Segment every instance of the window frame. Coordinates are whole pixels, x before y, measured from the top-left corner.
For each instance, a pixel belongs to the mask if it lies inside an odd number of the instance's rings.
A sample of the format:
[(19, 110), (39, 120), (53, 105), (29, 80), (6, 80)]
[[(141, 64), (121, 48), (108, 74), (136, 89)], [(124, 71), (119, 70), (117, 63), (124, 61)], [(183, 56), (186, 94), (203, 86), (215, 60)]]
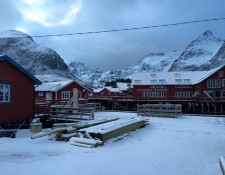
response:
[[(70, 98), (70, 91), (62, 91), (61, 94), (61, 99), (64, 100), (69, 100)], [(65, 97), (66, 93), (68, 96), (69, 97)]]
[(207, 88), (221, 88), (222, 83), (221, 80), (222, 79), (208, 79), (207, 82)]
[[(3, 97), (1, 102), (0, 100), (0, 103), (10, 103), (11, 101), (11, 84), (9, 83), (1, 83), (0, 81), (0, 86), (3, 86), (3, 93), (2, 97)], [(6, 87), (8, 87), (8, 92), (6, 92)], [(6, 95), (8, 99), (7, 101), (6, 99)], [(5, 94), (8, 93), (7, 95)], [(0, 90), (1, 92), (1, 88)]]
[(44, 95), (44, 93), (42, 92), (38, 92), (38, 96), (41, 97), (45, 96)]

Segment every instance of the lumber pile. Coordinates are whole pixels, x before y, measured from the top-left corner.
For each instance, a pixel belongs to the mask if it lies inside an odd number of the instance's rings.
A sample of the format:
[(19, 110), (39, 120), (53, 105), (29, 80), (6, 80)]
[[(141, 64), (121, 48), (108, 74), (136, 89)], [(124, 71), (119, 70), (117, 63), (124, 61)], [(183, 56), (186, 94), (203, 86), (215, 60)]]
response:
[(45, 136), (49, 136), (52, 138), (56, 139), (58, 141), (66, 141), (70, 143), (71, 145), (83, 147), (91, 148), (99, 146), (102, 146), (104, 142), (105, 141), (109, 139), (129, 132), (145, 126), (148, 122), (148, 121), (140, 117), (134, 117), (130, 118), (120, 119), (116, 118), (112, 119), (96, 120), (86, 121), (82, 121), (75, 123), (59, 123), (53, 124), (53, 128), (50, 129), (50, 130), (35, 134), (30, 138), (35, 139)]
[(137, 115), (144, 116), (162, 117), (168, 117), (175, 118), (181, 115), (182, 111), (182, 105), (180, 104), (143, 104), (141, 105), (137, 105)]
[(94, 138), (100, 139), (101, 141), (105, 141), (107, 140), (118, 136), (135, 130), (143, 127), (147, 125), (148, 124), (148, 120), (145, 119), (140, 117), (133, 117), (129, 118), (121, 119), (107, 123), (101, 124), (102, 125), (97, 125), (92, 127), (84, 128), (79, 131), (82, 133), (87, 133), (91, 135)]
[[(48, 136), (57, 140), (58, 141), (71, 141), (69, 142), (73, 145), (80, 144), (81, 147), (82, 143), (85, 148), (87, 146), (84, 146), (85, 143), (83, 143), (84, 141), (81, 142), (81, 138), (84, 139), (88, 139), (93, 141), (91, 142), (85, 142), (89, 145), (91, 144), (89, 143), (95, 143), (91, 145), (93, 146), (91, 147), (95, 147), (103, 144), (98, 141), (97, 141), (91, 137), (88, 133), (83, 134), (79, 132), (79, 130), (84, 128), (93, 126), (113, 121), (118, 120), (118, 118), (114, 118), (112, 119), (97, 120), (87, 121), (82, 121), (74, 123), (59, 123), (53, 124), (53, 128), (52, 128), (49, 130), (34, 134), (31, 138), (32, 139), (36, 139), (41, 137)], [(80, 138), (80, 140), (78, 139), (79, 140), (74, 139), (70, 140), (72, 138)]]

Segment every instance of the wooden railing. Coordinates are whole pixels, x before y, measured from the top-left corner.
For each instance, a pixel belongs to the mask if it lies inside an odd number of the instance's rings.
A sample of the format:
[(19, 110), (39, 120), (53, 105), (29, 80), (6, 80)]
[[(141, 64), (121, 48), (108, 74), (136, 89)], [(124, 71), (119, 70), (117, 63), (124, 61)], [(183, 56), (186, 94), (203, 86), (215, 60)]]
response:
[[(53, 105), (58, 105), (62, 106), (66, 107), (65, 106), (68, 102), (69, 101), (55, 100), (48, 101), (44, 100), (39, 100), (35, 101), (35, 114), (36, 116), (45, 115), (49, 115), (50, 113), (50, 107)], [(81, 103), (79, 100), (79, 104), (78, 107), (83, 108), (94, 108), (95, 111), (97, 111), (101, 110), (101, 103)]]
[(52, 105), (50, 108), (50, 114), (49, 118), (51, 119), (58, 120), (66, 119), (64, 120), (93, 120), (94, 118), (94, 113), (95, 109), (93, 108), (78, 107), (66, 106), (68, 107), (57, 105)]

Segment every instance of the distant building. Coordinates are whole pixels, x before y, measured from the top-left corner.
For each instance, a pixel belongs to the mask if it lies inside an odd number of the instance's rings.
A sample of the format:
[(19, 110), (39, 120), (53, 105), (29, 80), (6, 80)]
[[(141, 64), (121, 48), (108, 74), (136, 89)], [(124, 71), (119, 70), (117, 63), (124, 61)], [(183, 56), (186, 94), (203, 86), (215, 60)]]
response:
[(182, 108), (183, 112), (203, 113), (218, 114), (225, 114), (225, 67), (224, 65), (209, 71), (198, 71), (176, 72), (171, 72), (149, 73), (137, 73), (133, 75), (132, 83), (133, 89), (133, 101), (136, 101), (136, 103), (178, 103), (182, 104)]
[(35, 88), (35, 100), (38, 101), (50, 101), (54, 103), (54, 102), (61, 101), (66, 101), (70, 100), (73, 96), (73, 89), (75, 88), (78, 90), (79, 94), (78, 93), (79, 97), (80, 100), (84, 99), (88, 99), (90, 91), (89, 89), (84, 86), (80, 83), (76, 81), (72, 80), (67, 80), (69, 81), (63, 81), (53, 82), (43, 83), (42, 85)]
[(34, 117), (34, 103), (35, 93), (34, 89), (35, 85), (40, 85), (42, 82), (32, 75), (26, 70), (10, 58), (5, 55), (0, 57), (0, 124), (4, 124), (18, 122), (31, 119)]

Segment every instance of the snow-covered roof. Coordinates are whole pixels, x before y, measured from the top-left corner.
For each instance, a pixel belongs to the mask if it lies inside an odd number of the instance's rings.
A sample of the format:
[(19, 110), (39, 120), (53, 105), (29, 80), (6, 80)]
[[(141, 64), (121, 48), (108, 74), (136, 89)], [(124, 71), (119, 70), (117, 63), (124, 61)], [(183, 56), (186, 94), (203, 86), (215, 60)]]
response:
[(106, 87), (94, 89), (93, 90), (94, 93), (98, 93), (105, 89), (106, 89), (111, 92), (121, 92), (119, 88), (113, 88), (108, 86)]
[(41, 83), (43, 84), (35, 88), (35, 91), (46, 91), (55, 92), (65, 87), (75, 81), (72, 80), (67, 80), (69, 81), (63, 81), (53, 82)]
[(95, 88), (97, 89), (93, 89), (94, 94), (95, 93), (98, 93), (102, 91), (104, 88)]
[(107, 87), (105, 88), (111, 92), (120, 92), (120, 89), (119, 88)]
[(197, 83), (199, 83), (206, 79), (207, 78), (219, 70), (223, 67), (225, 66), (223, 65), (219, 67), (208, 71), (207, 70), (206, 74), (201, 77)]
[(148, 73), (144, 72), (138, 73), (133, 74), (132, 83), (132, 85), (175, 85), (179, 84), (184, 85), (193, 85), (198, 83), (202, 81), (220, 69), (222, 66), (221, 67), (207, 71), (196, 71), (176, 72), (160, 72)]
[(128, 83), (116, 82), (118, 83), (116, 83), (118, 88), (122, 91), (124, 91), (128, 89)]

